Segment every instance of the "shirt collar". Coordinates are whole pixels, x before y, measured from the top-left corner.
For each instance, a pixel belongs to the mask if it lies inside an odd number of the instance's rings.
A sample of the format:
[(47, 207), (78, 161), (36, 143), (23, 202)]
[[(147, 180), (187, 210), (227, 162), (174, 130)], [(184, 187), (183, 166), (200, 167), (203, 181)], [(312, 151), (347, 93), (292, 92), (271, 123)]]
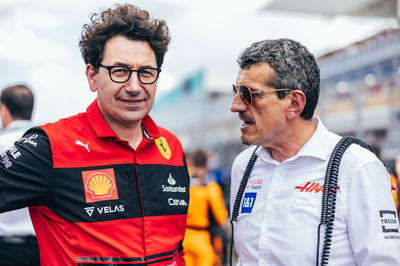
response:
[[(119, 138), (107, 123), (102, 114), (99, 107), (96, 99), (89, 105), (86, 111), (88, 118), (89, 122), (95, 133), (97, 137), (110, 137)], [(159, 138), (160, 134), (157, 126), (150, 116), (148, 115), (143, 118), (141, 127), (145, 138), (150, 139)]]
[(13, 120), (13, 121), (9, 123), (6, 129), (8, 130), (9, 129), (13, 129), (24, 128), (31, 127), (32, 126), (32, 122), (28, 120)]
[(322, 122), (319, 117), (314, 117), (317, 121), (317, 128), (313, 135), (299, 151), (296, 156), (298, 157), (302, 156), (306, 156), (315, 157), (324, 160), (328, 160), (334, 146), (340, 140), (340, 136), (337, 135), (329, 131)]
[[(337, 135), (329, 131), (322, 122), (319, 117), (314, 117), (317, 121), (317, 127), (315, 131), (311, 137), (303, 146), (296, 155), (284, 161), (292, 161), (300, 157), (313, 157), (318, 158), (322, 160), (328, 160), (334, 146), (340, 140), (340, 136)], [(272, 158), (269, 150), (263, 147), (256, 152), (258, 156), (259, 156), (266, 161), (275, 164), (280, 164)]]

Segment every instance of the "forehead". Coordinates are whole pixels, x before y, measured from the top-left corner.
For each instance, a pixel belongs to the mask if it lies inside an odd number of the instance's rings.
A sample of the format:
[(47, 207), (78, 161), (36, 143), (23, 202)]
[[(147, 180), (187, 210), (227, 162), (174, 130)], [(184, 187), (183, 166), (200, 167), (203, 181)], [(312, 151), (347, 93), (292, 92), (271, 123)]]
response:
[(150, 46), (148, 42), (144, 41), (135, 40), (131, 40), (123, 36), (115, 36), (107, 41), (104, 47), (103, 54), (103, 62), (110, 64), (118, 63), (122, 63), (126, 64), (130, 66), (138, 65), (143, 66), (156, 66), (156, 58), (155, 54), (153, 50)]
[(250, 86), (252, 84), (260, 84), (265, 85), (268, 81), (272, 79), (275, 74), (275, 71), (271, 68), (269, 64), (265, 62), (260, 62), (260, 63), (252, 65), (249, 67), (245, 69), (241, 69), (238, 74), (237, 76), (236, 83), (238, 85), (246, 85)]

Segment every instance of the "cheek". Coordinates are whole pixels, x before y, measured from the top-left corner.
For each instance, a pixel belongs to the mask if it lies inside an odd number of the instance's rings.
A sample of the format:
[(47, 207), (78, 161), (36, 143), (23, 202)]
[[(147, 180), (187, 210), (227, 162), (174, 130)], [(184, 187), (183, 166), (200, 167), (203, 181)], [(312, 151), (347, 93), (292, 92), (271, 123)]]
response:
[(152, 96), (154, 99), (156, 92), (157, 89), (156, 84), (154, 84), (152, 88), (151, 86), (148, 90), (148, 92), (151, 98)]
[(256, 129), (258, 133), (265, 133), (269, 132), (278, 126), (279, 119), (281, 119), (278, 116), (274, 115), (270, 115), (270, 113), (274, 114), (274, 112), (269, 112), (272, 110), (268, 110), (268, 113), (267, 111), (255, 115), (256, 125)]
[(152, 102), (150, 103), (154, 103), (156, 91), (156, 87), (148, 87), (146, 90), (147, 96), (148, 96), (150, 101)]

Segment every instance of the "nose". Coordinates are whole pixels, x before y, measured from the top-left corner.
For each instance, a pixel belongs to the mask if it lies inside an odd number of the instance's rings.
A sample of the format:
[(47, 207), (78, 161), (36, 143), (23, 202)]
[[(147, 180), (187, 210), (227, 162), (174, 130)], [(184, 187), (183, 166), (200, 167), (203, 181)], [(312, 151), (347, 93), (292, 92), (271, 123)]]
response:
[(131, 76), (127, 82), (126, 83), (125, 90), (133, 94), (139, 94), (142, 89), (142, 83), (140, 82), (138, 77), (136, 73), (134, 72), (132, 72)]
[(239, 93), (236, 93), (232, 101), (231, 108), (230, 107), (231, 112), (239, 112), (246, 111), (247, 107), (247, 106), (242, 100), (240, 97)]

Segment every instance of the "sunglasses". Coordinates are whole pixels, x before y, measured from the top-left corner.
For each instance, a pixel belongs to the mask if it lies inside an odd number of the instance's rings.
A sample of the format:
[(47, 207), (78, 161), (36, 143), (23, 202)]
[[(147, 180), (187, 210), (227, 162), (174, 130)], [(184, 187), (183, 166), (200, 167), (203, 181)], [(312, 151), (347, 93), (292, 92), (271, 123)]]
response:
[(253, 102), (253, 95), (259, 95), (264, 93), (268, 93), (282, 91), (290, 91), (294, 89), (275, 89), (263, 90), (253, 91), (249, 88), (245, 86), (237, 86), (233, 84), (233, 94), (235, 95), (239, 92), (240, 97), (243, 102), (247, 105), (251, 105)]

